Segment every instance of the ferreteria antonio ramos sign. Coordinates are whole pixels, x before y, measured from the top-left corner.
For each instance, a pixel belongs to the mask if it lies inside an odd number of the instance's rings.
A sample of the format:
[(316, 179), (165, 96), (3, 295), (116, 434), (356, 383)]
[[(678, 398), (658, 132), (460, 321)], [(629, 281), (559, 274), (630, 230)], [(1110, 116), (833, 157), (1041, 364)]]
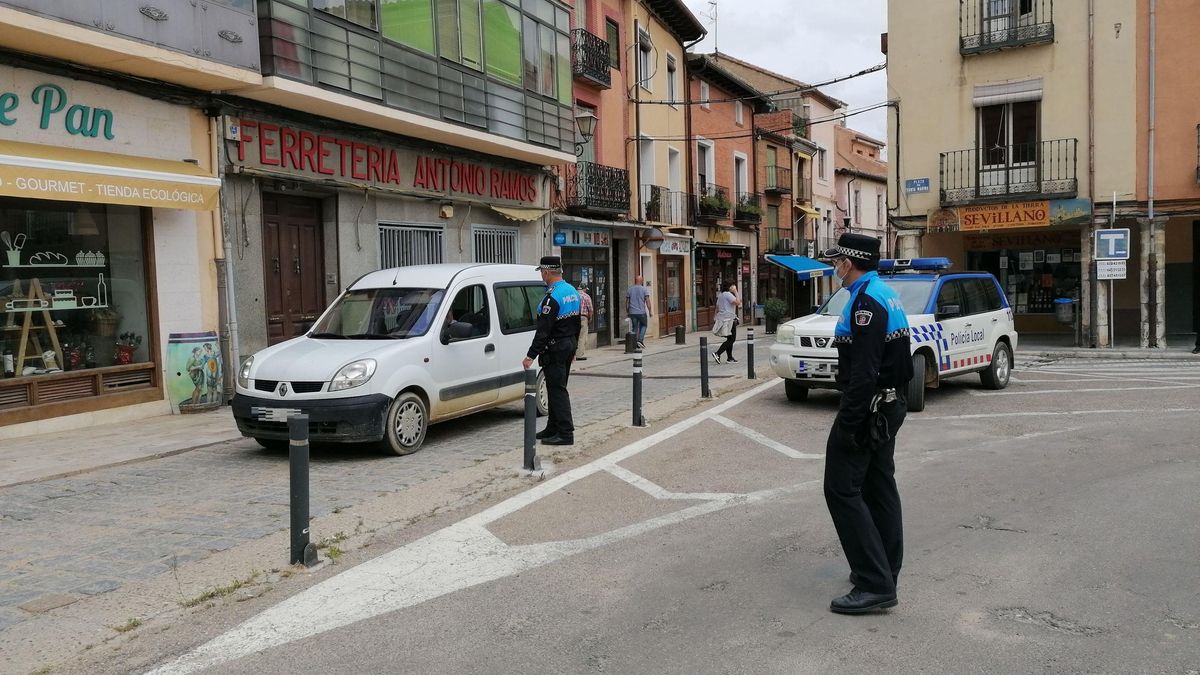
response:
[(359, 185), (410, 189), (454, 197), (486, 199), (489, 203), (500, 202), (539, 207), (541, 200), (541, 179), (535, 172), (468, 159), (457, 158), (414, 148), (373, 141), (258, 119), (230, 117), (226, 119), (226, 140), (232, 144), (229, 154), (230, 164), (264, 170), (272, 173), (316, 180), (334, 179)]

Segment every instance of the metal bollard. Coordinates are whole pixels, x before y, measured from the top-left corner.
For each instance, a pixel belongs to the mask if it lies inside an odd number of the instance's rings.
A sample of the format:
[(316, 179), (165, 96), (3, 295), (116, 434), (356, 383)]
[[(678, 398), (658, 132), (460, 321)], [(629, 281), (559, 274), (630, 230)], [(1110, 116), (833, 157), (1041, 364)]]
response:
[(703, 336), (700, 339), (700, 361), (701, 383), (701, 392), (702, 398), (712, 398), (709, 382), (708, 345), (708, 338)]
[(315, 545), (310, 542), (309, 513), (309, 417), (303, 414), (288, 417), (289, 440), (290, 506), (291, 540), (290, 564), (304, 564), (307, 568), (317, 563), (317, 553)]
[(633, 353), (637, 350), (636, 334), (632, 332), (627, 332), (625, 335), (625, 346), (624, 353), (629, 354)]
[(675, 331), (675, 341), (677, 345), (682, 345), (686, 344), (686, 335), (685, 331), (684, 326), (676, 326)]
[(633, 361), (633, 401), (632, 426), (639, 427), (645, 426), (642, 410), (643, 361), (643, 356), (642, 352), (639, 348), (635, 353)]
[(748, 331), (747, 346), (747, 378), (752, 380), (756, 379), (754, 346), (755, 344), (754, 330), (752, 327), (747, 329)]
[(537, 382), (537, 372), (531, 368), (525, 371), (524, 422), (524, 449), (523, 470), (536, 471), (541, 469), (540, 459), (536, 453)]

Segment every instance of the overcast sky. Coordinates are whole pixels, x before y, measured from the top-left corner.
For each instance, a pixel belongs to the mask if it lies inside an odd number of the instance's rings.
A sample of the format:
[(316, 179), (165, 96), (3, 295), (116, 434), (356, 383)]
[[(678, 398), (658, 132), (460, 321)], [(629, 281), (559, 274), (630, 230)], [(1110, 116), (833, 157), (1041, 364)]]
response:
[[(708, 17), (712, 9), (708, 0), (683, 0), (709, 31), (709, 36), (692, 50), (698, 53), (714, 51), (714, 42), (721, 52), (807, 83), (817, 83), (855, 72), (883, 62), (885, 57), (880, 53), (880, 34), (886, 31), (886, 0), (718, 0), (716, 28)], [(823, 88), (822, 91), (846, 102), (850, 110), (886, 101), (886, 70)], [(886, 142), (886, 108), (848, 118), (847, 125)]]

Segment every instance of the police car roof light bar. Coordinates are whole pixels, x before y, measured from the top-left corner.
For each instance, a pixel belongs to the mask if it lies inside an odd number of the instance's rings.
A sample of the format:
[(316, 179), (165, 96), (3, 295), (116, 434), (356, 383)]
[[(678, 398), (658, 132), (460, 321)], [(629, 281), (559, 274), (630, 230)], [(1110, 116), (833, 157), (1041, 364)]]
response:
[(943, 257), (932, 257), (928, 258), (900, 259), (880, 259), (878, 268), (881, 273), (887, 273), (903, 271), (915, 271), (936, 272), (949, 270), (952, 266), (951, 259)]

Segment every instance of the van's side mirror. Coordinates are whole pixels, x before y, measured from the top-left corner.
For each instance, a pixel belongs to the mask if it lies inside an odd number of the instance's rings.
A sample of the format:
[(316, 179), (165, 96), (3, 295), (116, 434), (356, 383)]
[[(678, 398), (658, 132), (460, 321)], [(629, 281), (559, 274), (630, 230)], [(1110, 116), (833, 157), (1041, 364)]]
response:
[(819, 311), (821, 306), (819, 305), (812, 305), (811, 312), (815, 314)]
[(949, 305), (944, 305), (938, 308), (937, 314), (939, 318), (952, 317), (958, 316), (961, 312), (961, 306), (957, 304), (947, 304)]
[(454, 321), (449, 324), (447, 334), (448, 332), (449, 341), (453, 341), (467, 339), (473, 336), (474, 330), (474, 326), (466, 322)]

